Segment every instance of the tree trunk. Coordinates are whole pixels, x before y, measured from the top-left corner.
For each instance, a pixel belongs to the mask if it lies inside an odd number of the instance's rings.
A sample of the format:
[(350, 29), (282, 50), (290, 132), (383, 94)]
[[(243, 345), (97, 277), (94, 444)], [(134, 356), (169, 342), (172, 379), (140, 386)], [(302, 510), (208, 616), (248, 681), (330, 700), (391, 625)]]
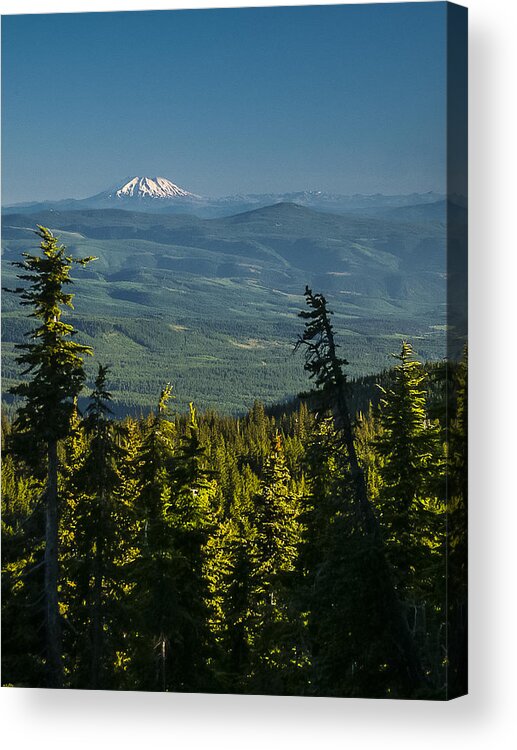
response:
[(48, 686), (52, 688), (61, 688), (63, 684), (62, 647), (58, 595), (58, 497), (57, 476), (58, 472), (57, 441), (53, 440), (48, 443), (48, 471), (46, 501), (45, 569), (45, 604), (46, 626), (47, 676)]

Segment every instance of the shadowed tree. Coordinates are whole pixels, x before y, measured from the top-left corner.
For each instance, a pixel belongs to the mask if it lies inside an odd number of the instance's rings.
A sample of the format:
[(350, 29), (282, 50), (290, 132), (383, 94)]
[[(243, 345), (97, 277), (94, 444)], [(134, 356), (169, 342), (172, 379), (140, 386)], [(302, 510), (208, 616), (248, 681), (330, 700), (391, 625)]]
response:
[(124, 550), (129, 544), (127, 537), (130, 524), (127, 506), (122, 497), (122, 478), (118, 467), (127, 461), (128, 457), (123, 445), (123, 430), (113, 421), (110, 405), (112, 397), (105, 384), (109, 367), (99, 365), (98, 373), (83, 424), (85, 434), (89, 440), (79, 481), (89, 496), (83, 512), (83, 535), (90, 566), (89, 625), (89, 639), (91, 652), (89, 685), (93, 690), (104, 684), (106, 637), (110, 610), (116, 600), (117, 558), (124, 557)]
[(161, 393), (155, 413), (149, 416), (144, 423), (141, 444), (135, 458), (136, 475), (138, 482), (134, 503), (138, 524), (137, 546), (138, 554), (128, 569), (129, 579), (133, 585), (129, 602), (133, 616), (131, 628), (132, 649), (131, 668), (134, 686), (149, 690), (167, 690), (169, 686), (169, 658), (172, 638), (170, 629), (177, 610), (176, 584), (177, 566), (177, 554), (174, 543), (173, 527), (170, 516), (171, 496), (170, 471), (174, 453), (176, 433), (174, 425), (168, 417), (168, 405), (172, 392), (171, 384), (167, 384)]
[[(364, 635), (376, 617), (380, 641), (385, 641), (386, 665), (381, 665), (376, 655), (377, 669), (388, 667), (393, 673), (392, 685), (403, 695), (412, 696), (424, 683), (423, 674), (417, 650), (409, 629), (402, 604), (398, 598), (391, 569), (386, 556), (378, 520), (368, 496), (364, 472), (359, 463), (348, 402), (348, 382), (343, 368), (349, 363), (339, 355), (326, 298), (306, 287), (305, 294), (308, 310), (299, 314), (306, 322), (305, 329), (295, 348), (305, 346), (305, 369), (317, 387), (305, 395), (321, 423), (330, 413), (333, 423), (332, 438), (329, 448), (338, 464), (343, 465), (344, 457), (349, 467), (340, 469), (341, 478), (333, 489), (336, 517), (326, 519), (332, 539), (327, 543), (328, 559), (322, 559), (315, 569), (321, 580), (321, 570), (328, 570), (327, 615), (336, 623), (319, 628), (322, 651), (330, 644), (329, 632), (339, 631), (344, 637), (346, 624), (338, 613), (346, 608), (345, 599), (352, 595), (357, 602), (350, 606), (350, 612), (355, 613), (351, 633), (355, 630), (358, 650), (363, 651), (362, 656), (351, 664), (351, 670), (357, 672), (357, 663), (364, 659)], [(351, 578), (344, 586), (345, 567), (341, 570), (342, 586), (337, 588), (336, 564), (338, 560), (345, 561), (341, 552), (347, 536)], [(328, 662), (336, 661), (333, 656)]]
[(449, 429), (450, 439), (447, 476), (449, 489), (447, 513), (448, 527), (448, 601), (447, 624), (448, 642), (447, 665), (447, 684), (448, 696), (452, 698), (464, 694), (468, 686), (468, 352), (465, 348), (462, 360), (457, 364), (454, 374), (454, 401), (449, 418)]

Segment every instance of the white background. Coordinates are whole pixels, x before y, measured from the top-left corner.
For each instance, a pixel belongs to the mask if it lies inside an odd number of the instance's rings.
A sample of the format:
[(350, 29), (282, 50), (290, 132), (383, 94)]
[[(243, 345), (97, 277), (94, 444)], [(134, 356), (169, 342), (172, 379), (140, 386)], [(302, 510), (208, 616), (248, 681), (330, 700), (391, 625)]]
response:
[[(412, 702), (118, 693), (2, 689), (0, 693), (1, 737), (6, 748), (88, 748), (92, 750), (169, 747), (242, 749), (335, 748), (437, 750), (517, 747), (517, 657), (517, 583), (514, 548), (517, 543), (517, 500), (516, 329), (515, 300), (517, 296), (517, 210), (515, 144), (517, 137), (516, 98), (517, 3), (513, 0), (470, 0), (470, 109), (470, 422), (471, 426), (470, 565), (471, 678), (469, 696), (447, 704)], [(0, 1), (2, 13), (240, 6), (240, 2), (140, 2), (132, 0)], [(271, 5), (260, 1), (245, 4)]]

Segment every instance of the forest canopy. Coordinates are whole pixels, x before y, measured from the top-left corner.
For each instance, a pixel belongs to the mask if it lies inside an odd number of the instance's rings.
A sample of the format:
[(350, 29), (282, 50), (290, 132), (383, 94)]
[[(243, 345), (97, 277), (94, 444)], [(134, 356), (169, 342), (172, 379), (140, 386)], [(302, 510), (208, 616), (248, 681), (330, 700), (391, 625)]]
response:
[(26, 342), (17, 346), (25, 377), (13, 390), (21, 401), (13, 419), (2, 419), (2, 683), (9, 686), (293, 695), (449, 699), (466, 691), (466, 517), (467, 355), (459, 362), (419, 363), (409, 341), (400, 341), (391, 367), (376, 377), (351, 380), (326, 298), (306, 287), (297, 350), (304, 358), (308, 390), (290, 404), (267, 409), (258, 399), (243, 417), (198, 410), (192, 402), (187, 414), (174, 407), (174, 385), (164, 382), (154, 410), (140, 417), (114, 417), (108, 365), (97, 362), (94, 387), (85, 388), (84, 358), (96, 354), (77, 337), (72, 314), (62, 321), (63, 309), (72, 309), (71, 272), (75, 264), (88, 265), (93, 258), (72, 258), (47, 228), (38, 227), (42, 251), (18, 262), (22, 285), (14, 291), (37, 325), (28, 324)]

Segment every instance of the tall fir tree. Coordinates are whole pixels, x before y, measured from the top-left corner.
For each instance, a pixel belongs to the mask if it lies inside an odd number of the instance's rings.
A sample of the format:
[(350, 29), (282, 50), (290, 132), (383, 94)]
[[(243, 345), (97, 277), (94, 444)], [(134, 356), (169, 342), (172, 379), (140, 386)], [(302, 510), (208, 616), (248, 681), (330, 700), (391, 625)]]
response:
[(23, 252), (24, 260), (13, 264), (22, 270), (17, 277), (27, 285), (10, 290), (19, 295), (22, 305), (32, 307), (30, 317), (36, 319), (39, 325), (27, 334), (29, 342), (15, 345), (22, 353), (16, 360), (23, 367), (22, 378), (30, 377), (11, 389), (11, 393), (23, 398), (25, 402), (17, 411), (16, 430), (43, 447), (47, 456), (47, 482), (45, 500), (46, 525), (45, 530), (45, 566), (46, 661), (48, 686), (58, 688), (63, 686), (62, 648), (58, 593), (58, 537), (59, 515), (58, 486), (58, 441), (67, 436), (74, 407), (74, 401), (86, 380), (82, 357), (92, 353), (91, 348), (73, 341), (76, 331), (72, 325), (62, 320), (63, 308), (73, 308), (73, 295), (63, 289), (72, 282), (70, 272), (74, 263), (84, 267), (93, 257), (75, 258), (66, 254), (65, 249), (49, 229), (38, 225), (37, 235), (41, 240), (41, 256)]

